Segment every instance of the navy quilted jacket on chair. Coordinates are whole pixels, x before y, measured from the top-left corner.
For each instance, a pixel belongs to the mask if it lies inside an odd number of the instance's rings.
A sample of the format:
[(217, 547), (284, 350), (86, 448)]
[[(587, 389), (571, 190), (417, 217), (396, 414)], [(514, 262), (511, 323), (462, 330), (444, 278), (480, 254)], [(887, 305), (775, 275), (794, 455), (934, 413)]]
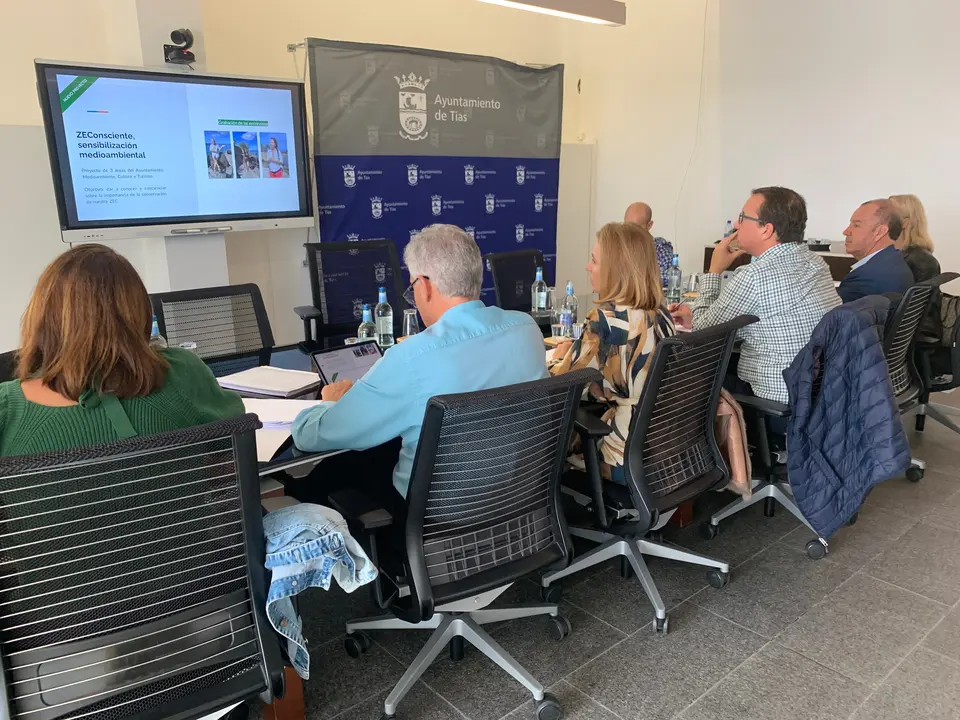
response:
[(901, 421), (882, 348), (883, 332), (891, 302), (883, 296), (869, 296), (841, 306), (826, 314), (814, 330), (810, 341), (783, 373), (788, 388), (791, 410), (787, 434), (787, 458), (789, 479), (798, 507), (821, 537), (829, 538), (860, 508), (868, 491), (880, 482), (903, 473), (910, 465), (910, 449)]

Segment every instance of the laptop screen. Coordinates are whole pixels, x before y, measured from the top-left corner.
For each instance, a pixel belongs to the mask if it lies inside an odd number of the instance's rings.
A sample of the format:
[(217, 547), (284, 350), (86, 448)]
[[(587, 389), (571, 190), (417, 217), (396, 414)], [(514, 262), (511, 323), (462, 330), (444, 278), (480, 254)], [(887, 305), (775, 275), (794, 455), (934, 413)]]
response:
[(358, 381), (382, 357), (382, 351), (376, 342), (368, 341), (313, 353), (313, 359), (324, 385), (344, 380)]

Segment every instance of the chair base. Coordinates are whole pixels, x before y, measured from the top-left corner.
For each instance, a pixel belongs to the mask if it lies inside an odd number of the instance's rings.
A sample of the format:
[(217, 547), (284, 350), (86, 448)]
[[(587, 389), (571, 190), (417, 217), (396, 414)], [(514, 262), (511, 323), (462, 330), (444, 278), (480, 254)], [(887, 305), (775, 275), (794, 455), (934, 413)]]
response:
[[(429, 620), (418, 623), (409, 623), (391, 615), (351, 621), (346, 626), (348, 637), (361, 630), (413, 630), (434, 629), (433, 633), (384, 702), (384, 715), (389, 718), (394, 716), (398, 705), (435, 659), (451, 642), (461, 638), (473, 645), (532, 693), (534, 700), (540, 703), (545, 701), (544, 687), (486, 632), (482, 629), (481, 625), (533, 616), (549, 616), (560, 620), (556, 603), (498, 609), (482, 609), (466, 613), (437, 611)], [(547, 697), (546, 703), (556, 703), (551, 698)]]
[(917, 429), (922, 431), (923, 425), (920, 419), (928, 417), (932, 419), (951, 430), (955, 433), (960, 434), (960, 426), (952, 420), (949, 416), (960, 416), (960, 408), (945, 405), (937, 403), (927, 403), (919, 406), (917, 413)]
[(765, 501), (765, 513), (768, 517), (773, 515), (773, 502), (778, 503), (793, 515), (818, 537), (808, 542), (806, 547), (807, 553), (812, 559), (819, 559), (829, 553), (829, 544), (826, 539), (819, 536), (797, 506), (788, 482), (784, 481), (761, 480), (754, 488), (750, 498), (740, 498), (711, 516), (709, 525), (711, 530), (709, 533), (711, 537), (716, 534), (716, 529), (721, 521), (761, 501)]
[(719, 575), (709, 577), (710, 584), (720, 587), (726, 584), (729, 573), (729, 563), (695, 553), (673, 545), (646, 539), (627, 538), (591, 529), (571, 527), (569, 531), (572, 535), (600, 543), (597, 547), (578, 557), (567, 568), (544, 575), (541, 580), (541, 588), (547, 588), (553, 583), (577, 572), (617, 557), (626, 558), (641, 584), (655, 611), (654, 628), (659, 632), (665, 632), (667, 628), (666, 608), (643, 557), (647, 555), (709, 567), (719, 571)]

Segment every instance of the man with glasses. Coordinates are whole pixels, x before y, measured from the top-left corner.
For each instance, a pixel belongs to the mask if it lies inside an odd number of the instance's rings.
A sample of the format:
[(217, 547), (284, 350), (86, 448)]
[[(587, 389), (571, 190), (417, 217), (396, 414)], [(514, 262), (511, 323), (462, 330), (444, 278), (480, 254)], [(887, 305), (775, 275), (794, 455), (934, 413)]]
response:
[[(714, 250), (708, 273), (701, 277), (699, 297), (691, 307), (681, 304), (670, 305), (675, 322), (686, 328), (701, 329), (724, 322), (742, 314), (756, 315), (760, 321), (742, 329), (739, 334), (742, 344), (736, 375), (728, 378), (728, 389), (784, 403), (788, 403), (788, 395), (782, 372), (808, 342), (814, 328), (828, 311), (841, 304), (828, 267), (824, 260), (808, 249), (804, 237), (807, 214), (804, 198), (794, 191), (781, 187), (766, 187), (753, 190), (740, 215), (733, 234), (721, 240)], [(746, 253), (752, 256), (753, 262), (738, 269), (721, 290), (721, 276), (737, 258)]]
[[(427, 400), (436, 395), (475, 391), (547, 378), (542, 331), (528, 314), (486, 306), (479, 300), (484, 272), (478, 244), (466, 233), (454, 225), (431, 225), (415, 236), (405, 248), (404, 259), (412, 281), (403, 298), (417, 309), (427, 329), (392, 347), (356, 385), (347, 380), (323, 387), (321, 405), (301, 412), (291, 427), (295, 445), (310, 452), (337, 449), (365, 450), (402, 438), (399, 460), (392, 469), (393, 485), (399, 495), (391, 495), (394, 509), (399, 496), (406, 496)], [(321, 464), (322, 477), (313, 485), (302, 483), (292, 495), (303, 501), (311, 501), (311, 489), (319, 496), (335, 489), (327, 480), (346, 473), (333, 470), (339, 455)], [(347, 479), (352, 485), (380, 482), (378, 498), (391, 502), (381, 491), (391, 481), (359, 465)]]

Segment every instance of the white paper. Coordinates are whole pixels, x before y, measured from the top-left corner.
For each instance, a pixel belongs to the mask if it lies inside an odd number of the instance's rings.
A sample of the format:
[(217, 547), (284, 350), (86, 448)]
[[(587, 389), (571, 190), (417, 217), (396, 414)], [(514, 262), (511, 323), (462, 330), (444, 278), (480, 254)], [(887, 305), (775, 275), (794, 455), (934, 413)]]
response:
[(224, 388), (245, 392), (284, 397), (295, 394), (314, 385), (319, 385), (320, 379), (316, 373), (278, 368), (267, 366), (261, 366), (223, 377), (217, 379), (219, 383)]
[(246, 412), (256, 414), (266, 430), (285, 429), (289, 431), (290, 427), (297, 416), (301, 411), (318, 405), (321, 401), (315, 400), (268, 399), (249, 398), (244, 398), (243, 402)]
[(244, 398), (243, 401), (246, 412), (256, 414), (264, 426), (256, 432), (257, 453), (259, 462), (269, 462), (275, 453), (290, 435), (290, 428), (297, 415), (303, 410), (318, 405), (320, 401), (312, 400), (264, 399)]
[(290, 429), (261, 429), (256, 432), (256, 441), (258, 462), (269, 462), (280, 447), (290, 436)]

